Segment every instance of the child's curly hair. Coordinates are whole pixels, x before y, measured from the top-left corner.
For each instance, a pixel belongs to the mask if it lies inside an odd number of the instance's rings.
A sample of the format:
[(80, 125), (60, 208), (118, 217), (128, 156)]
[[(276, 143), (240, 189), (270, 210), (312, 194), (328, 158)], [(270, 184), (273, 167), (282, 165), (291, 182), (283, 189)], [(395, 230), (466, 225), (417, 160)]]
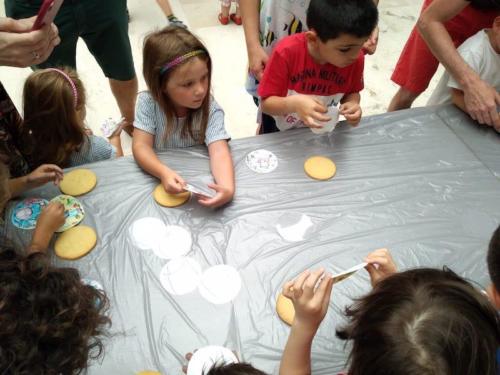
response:
[(101, 339), (106, 333), (105, 326), (110, 325), (110, 319), (104, 314), (108, 307), (108, 299), (103, 292), (82, 283), (79, 272), (72, 268), (58, 268), (51, 266), (48, 256), (43, 253), (35, 253), (25, 256), (19, 255), (11, 248), (0, 245), (0, 374), (23, 374), (65, 375), (81, 373), (88, 365), (89, 359), (95, 359), (103, 355), (103, 344)]

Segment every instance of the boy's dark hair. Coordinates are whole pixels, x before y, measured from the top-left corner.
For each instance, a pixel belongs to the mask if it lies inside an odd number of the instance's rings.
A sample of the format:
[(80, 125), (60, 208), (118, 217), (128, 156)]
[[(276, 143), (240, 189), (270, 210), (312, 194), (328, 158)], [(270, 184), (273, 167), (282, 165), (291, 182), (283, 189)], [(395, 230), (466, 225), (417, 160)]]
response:
[(326, 43), (328, 40), (337, 38), (342, 34), (346, 34), (353, 35), (360, 38), (369, 36), (377, 25), (378, 19), (378, 10), (373, 0), (311, 0), (307, 12), (307, 25), (310, 30), (314, 30), (322, 42)]
[(231, 364), (220, 364), (222, 365), (217, 364), (212, 367), (205, 375), (267, 375), (267, 374), (255, 368), (251, 364), (245, 363), (233, 363)]
[(500, 330), (499, 317), (487, 298), (466, 281), (449, 270), (425, 269), (418, 269), (395, 274), (378, 283), (370, 294), (360, 299), (345, 311), (350, 323), (345, 328), (337, 331), (337, 337), (346, 340), (352, 340), (349, 371), (349, 375), (378, 375), (387, 374), (410, 375), (495, 375), (497, 367), (496, 362), (496, 352), (500, 342)]
[(489, 246), (487, 257), (487, 264), (490, 277), (496, 291), (500, 293), (500, 224), (495, 231), (490, 241)]
[(72, 268), (56, 268), (50, 265), (49, 257), (43, 253), (34, 253), (26, 256), (17, 254), (14, 250), (1, 244), (0, 249), (0, 374), (45, 374), (49, 375), (64, 374), (80, 374), (88, 365), (88, 360), (100, 357), (103, 352), (101, 336), (105, 335), (105, 325), (110, 324), (110, 320), (104, 314), (108, 306), (108, 300), (103, 292), (82, 283), (78, 271)]

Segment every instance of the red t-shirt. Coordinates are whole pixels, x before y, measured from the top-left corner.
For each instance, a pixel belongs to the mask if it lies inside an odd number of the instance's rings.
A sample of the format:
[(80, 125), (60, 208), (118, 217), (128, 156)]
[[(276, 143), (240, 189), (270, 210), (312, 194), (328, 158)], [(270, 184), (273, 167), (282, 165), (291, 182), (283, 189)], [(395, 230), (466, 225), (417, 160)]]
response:
[[(319, 97), (327, 107), (332, 105), (337, 106), (344, 95), (361, 91), (364, 87), (363, 79), (364, 61), (364, 54), (360, 51), (358, 58), (354, 63), (342, 69), (331, 64), (319, 64), (313, 60), (308, 51), (305, 33), (299, 33), (285, 38), (279, 42), (273, 51), (270, 59), (266, 65), (263, 78), (259, 85), (258, 94), (263, 99), (272, 96), (284, 97), (296, 94), (314, 95)], [(303, 126), (298, 118), (294, 121), (287, 116), (275, 116), (278, 128), (282, 130), (290, 128)]]

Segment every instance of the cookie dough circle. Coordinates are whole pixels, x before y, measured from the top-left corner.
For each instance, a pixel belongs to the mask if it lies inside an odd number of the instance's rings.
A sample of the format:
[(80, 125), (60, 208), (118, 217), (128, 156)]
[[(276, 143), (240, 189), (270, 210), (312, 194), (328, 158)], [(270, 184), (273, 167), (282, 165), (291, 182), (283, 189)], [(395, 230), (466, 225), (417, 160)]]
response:
[(277, 300), (276, 305), (276, 310), (278, 315), (282, 321), (291, 326), (294, 319), (295, 312), (292, 300), (286, 297), (280, 293)]
[(166, 192), (163, 185), (159, 184), (155, 189), (153, 193), (153, 196), (156, 202), (161, 205), (167, 207), (176, 207), (181, 205), (188, 201), (190, 197), (191, 192), (184, 192), (177, 194), (171, 194)]
[(88, 169), (75, 169), (65, 174), (63, 179), (60, 183), (60, 190), (65, 194), (73, 196), (77, 196), (85, 194), (93, 190), (97, 183), (97, 177), (94, 172)]
[(156, 371), (152, 371), (146, 370), (147, 371), (142, 371), (137, 373), (136, 375), (161, 375), (161, 373)]
[(54, 247), (56, 255), (63, 259), (74, 260), (82, 257), (89, 253), (95, 246), (97, 241), (97, 237), (93, 228), (82, 225), (81, 224), (80, 226), (74, 227), (61, 234), (56, 241)]
[(326, 157), (320, 156), (313, 156), (306, 160), (304, 164), (304, 170), (307, 175), (312, 178), (318, 180), (327, 180), (331, 178), (335, 175), (336, 171), (336, 166), (332, 160)]

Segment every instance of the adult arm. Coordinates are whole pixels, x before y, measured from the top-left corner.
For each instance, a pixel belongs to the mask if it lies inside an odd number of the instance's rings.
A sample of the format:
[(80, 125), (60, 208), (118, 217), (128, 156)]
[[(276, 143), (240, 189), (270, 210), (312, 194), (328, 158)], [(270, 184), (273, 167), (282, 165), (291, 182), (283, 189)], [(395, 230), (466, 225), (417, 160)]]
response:
[(240, 8), (242, 19), (245, 36), (250, 72), (260, 81), (262, 78), (265, 66), (268, 60), (268, 56), (260, 44), (259, 31), (260, 26), (259, 19), (259, 12), (260, 0), (244, 0), (240, 2)]
[(448, 32), (443, 23), (461, 12), (470, 2), (463, 0), (434, 0), (430, 6), (422, 13), (418, 21), (418, 27), (422, 36), (437, 59), (444, 65), (447, 70), (460, 84), (464, 92), (464, 100), (467, 111), (473, 119), (477, 120), (480, 124), (487, 124), (496, 128), (500, 128), (500, 118), (497, 109), (497, 105), (500, 105), (500, 96), (495, 89), (481, 79), (465, 62), (457, 51)]
[(27, 19), (17, 20), (0, 16), (0, 66), (25, 67), (43, 62), (50, 56), (54, 47), (60, 43), (57, 27), (53, 24), (45, 26), (39, 30), (31, 31), (34, 22), (37, 17), (32, 17)]
[(173, 170), (161, 162), (153, 149), (154, 136), (140, 129), (135, 128), (132, 146), (133, 156), (140, 167), (148, 173), (160, 179), (166, 191), (173, 194), (182, 192), (185, 184), (184, 180)]

